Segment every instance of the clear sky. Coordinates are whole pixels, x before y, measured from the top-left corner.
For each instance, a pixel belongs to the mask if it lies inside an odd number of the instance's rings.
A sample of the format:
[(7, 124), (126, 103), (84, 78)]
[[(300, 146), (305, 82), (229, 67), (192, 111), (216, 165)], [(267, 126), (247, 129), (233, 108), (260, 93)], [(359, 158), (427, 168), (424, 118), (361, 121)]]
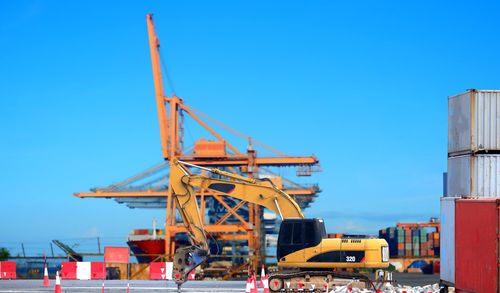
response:
[[(21, 242), (30, 248), (29, 254), (39, 254), (53, 239), (92, 244), (98, 235), (123, 244), (129, 229), (150, 228), (153, 216), (164, 221), (165, 210), (132, 210), (111, 200), (99, 199), (77, 199), (72, 193), (118, 182), (160, 162), (162, 157), (146, 26), (146, 14), (153, 12), (164, 61), (169, 70), (177, 94), (189, 104), (238, 130), (288, 154), (314, 154), (320, 159), (323, 172), (306, 179), (288, 178), (301, 182), (318, 183), (323, 192), (305, 215), (325, 218), (328, 232), (374, 233), (399, 221), (426, 221), (432, 216), (439, 216), (439, 198), (442, 193), (442, 172), (446, 171), (447, 135), (447, 97), (471, 88), (500, 89), (498, 2), (466, 1), (107, 1), (3, 1), (0, 5), (0, 132), (2, 136), (0, 147), (0, 245), (19, 251)], [(186, 138), (188, 142), (200, 135), (193, 120), (187, 121)], [(285, 170), (283, 175), (293, 175), (292, 170)]]

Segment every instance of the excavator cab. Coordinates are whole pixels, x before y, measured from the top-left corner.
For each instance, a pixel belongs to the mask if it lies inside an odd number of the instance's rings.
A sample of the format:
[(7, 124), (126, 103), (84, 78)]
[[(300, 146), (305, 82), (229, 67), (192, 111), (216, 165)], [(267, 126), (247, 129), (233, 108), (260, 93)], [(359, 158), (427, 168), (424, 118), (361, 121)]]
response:
[(326, 238), (326, 231), (323, 219), (314, 218), (310, 219), (302, 219), (298, 218), (296, 219), (284, 219), (281, 224), (278, 238), (277, 253), (277, 257), (278, 263), (285, 256), (291, 253), (307, 248), (316, 246), (320, 244), (323, 238)]
[(385, 240), (376, 238), (368, 235), (346, 235), (346, 237), (336, 238), (327, 238), (323, 219), (314, 218), (312, 219), (301, 218), (283, 219), (280, 228), (277, 251), (278, 266), (294, 266), (303, 269), (362, 268), (378, 268), (387, 267), (389, 263), (389, 256), (388, 245)]

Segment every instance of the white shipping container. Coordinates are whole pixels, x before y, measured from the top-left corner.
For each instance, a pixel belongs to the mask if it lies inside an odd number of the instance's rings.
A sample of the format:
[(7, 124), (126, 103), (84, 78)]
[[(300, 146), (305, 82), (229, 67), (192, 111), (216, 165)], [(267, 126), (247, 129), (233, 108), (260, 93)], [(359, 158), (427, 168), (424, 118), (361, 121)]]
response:
[(461, 196), (486, 197), (500, 197), (500, 155), (461, 155), (463, 156), (449, 157), (448, 160), (448, 178), (447, 187), (448, 189), (447, 196)]
[(453, 284), (455, 283), (455, 198), (451, 197), (442, 197), (441, 200), (440, 214), (441, 224), (440, 247), (440, 279)]
[(448, 97), (448, 154), (455, 154), (493, 150), (500, 150), (500, 91), (492, 90), (468, 90), (467, 92), (454, 96)]

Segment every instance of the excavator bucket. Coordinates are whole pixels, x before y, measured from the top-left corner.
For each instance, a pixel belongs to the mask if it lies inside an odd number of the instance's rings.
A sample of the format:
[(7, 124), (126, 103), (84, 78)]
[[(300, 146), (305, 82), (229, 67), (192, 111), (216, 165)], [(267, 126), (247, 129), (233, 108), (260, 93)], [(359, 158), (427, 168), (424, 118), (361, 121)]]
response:
[(174, 256), (173, 269), (173, 274), (175, 282), (178, 284), (179, 288), (183, 283), (187, 281), (189, 273), (193, 270), (198, 266), (204, 263), (208, 258), (208, 253), (204, 250), (197, 246), (193, 245), (188, 247), (178, 248)]

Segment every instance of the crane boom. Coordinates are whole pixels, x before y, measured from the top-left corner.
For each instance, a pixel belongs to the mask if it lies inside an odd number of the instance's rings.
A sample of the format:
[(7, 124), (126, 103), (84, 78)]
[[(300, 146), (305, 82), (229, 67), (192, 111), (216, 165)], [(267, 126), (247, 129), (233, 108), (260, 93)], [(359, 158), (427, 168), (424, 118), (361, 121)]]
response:
[(165, 104), (165, 96), (162, 76), (160, 59), (158, 49), (160, 45), (158, 38), (156, 37), (153, 20), (152, 18), (152, 14), (147, 14), (147, 21), (148, 33), (154, 80), (155, 91), (157, 107), (159, 119), (160, 133), (162, 145), (163, 158), (168, 158), (170, 154), (170, 150), (168, 142), (168, 130), (169, 126), (167, 112)]

